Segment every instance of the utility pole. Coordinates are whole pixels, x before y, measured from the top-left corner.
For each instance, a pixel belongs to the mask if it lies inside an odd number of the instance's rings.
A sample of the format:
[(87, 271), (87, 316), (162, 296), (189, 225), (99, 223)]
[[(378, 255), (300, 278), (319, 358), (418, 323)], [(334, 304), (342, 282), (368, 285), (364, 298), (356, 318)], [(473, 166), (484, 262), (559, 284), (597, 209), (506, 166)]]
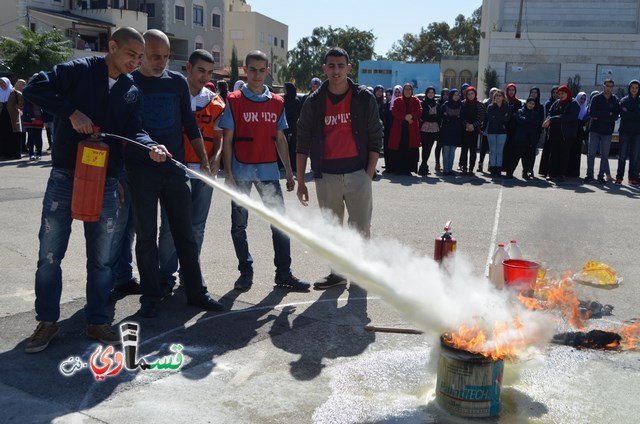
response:
[(519, 15), (516, 29), (515, 38), (517, 39), (521, 38), (521, 37), (522, 15), (523, 11), (524, 0), (520, 0), (520, 2)]

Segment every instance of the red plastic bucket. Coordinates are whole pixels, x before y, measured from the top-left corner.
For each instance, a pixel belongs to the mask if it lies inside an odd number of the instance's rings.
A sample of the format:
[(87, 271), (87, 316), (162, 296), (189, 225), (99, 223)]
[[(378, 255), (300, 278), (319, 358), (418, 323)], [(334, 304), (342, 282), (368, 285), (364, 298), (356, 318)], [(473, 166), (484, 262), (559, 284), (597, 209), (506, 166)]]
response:
[(508, 259), (503, 261), (504, 277), (506, 285), (521, 290), (534, 289), (536, 280), (540, 265), (536, 262), (520, 259)]

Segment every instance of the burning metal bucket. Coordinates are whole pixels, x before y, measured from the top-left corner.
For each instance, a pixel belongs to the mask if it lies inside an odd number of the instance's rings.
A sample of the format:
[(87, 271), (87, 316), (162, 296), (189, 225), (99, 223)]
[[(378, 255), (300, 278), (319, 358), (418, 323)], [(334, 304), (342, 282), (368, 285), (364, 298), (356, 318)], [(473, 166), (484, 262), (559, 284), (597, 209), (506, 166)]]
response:
[(500, 395), (504, 365), (503, 360), (488, 358), (481, 355), (453, 347), (448, 344), (443, 336), (440, 341), (442, 347), (438, 365), (436, 392), (436, 400), (439, 405), (450, 414), (461, 417), (467, 417), (480, 418), (496, 416), (500, 413), (502, 408)]

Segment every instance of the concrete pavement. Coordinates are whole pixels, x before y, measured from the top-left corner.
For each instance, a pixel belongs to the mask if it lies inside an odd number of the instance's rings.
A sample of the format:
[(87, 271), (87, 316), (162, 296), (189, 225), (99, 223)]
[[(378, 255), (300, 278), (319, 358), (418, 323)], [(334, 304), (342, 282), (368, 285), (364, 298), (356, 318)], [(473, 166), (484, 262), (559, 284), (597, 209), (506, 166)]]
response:
[[(187, 306), (181, 289), (164, 301), (158, 319), (144, 320), (134, 316), (139, 304), (135, 295), (114, 302), (114, 323), (134, 321), (140, 324), (138, 355), (154, 360), (172, 355), (171, 345), (181, 343), (184, 362), (179, 370), (125, 371), (99, 381), (85, 368), (66, 378), (59, 371), (60, 364), (71, 357), (87, 364), (98, 346), (84, 336), (84, 244), (81, 224), (76, 221), (63, 268), (64, 283), (60, 334), (43, 353), (24, 354), (24, 341), (35, 328), (33, 284), (38, 244), (37, 235), (43, 193), (50, 168), (49, 155), (39, 162), (0, 161), (0, 256), (4, 265), (0, 281), (0, 392), (3, 422), (99, 422), (322, 423), (463, 422), (441, 411), (435, 403), (434, 339), (429, 336), (364, 332), (364, 325), (414, 328), (382, 299), (355, 285), (307, 293), (290, 293), (273, 287), (273, 259), (269, 226), (251, 215), (248, 238), (255, 263), (254, 289), (241, 294), (232, 290), (237, 265), (230, 238), (230, 203), (221, 193), (215, 193), (200, 260), (209, 290), (227, 306), (227, 313), (205, 313)], [(614, 316), (589, 321), (590, 328), (616, 328), (638, 317), (637, 211), (640, 189), (625, 186), (583, 185), (575, 179), (558, 186), (539, 179), (532, 182), (492, 180), (483, 174), (453, 179), (385, 176), (374, 183), (374, 217), (372, 233), (379, 243), (395, 240), (429, 257), (433, 252), (433, 242), (446, 220), (452, 219), (459, 252), (467, 256), (474, 271), (481, 276), (494, 242), (516, 238), (526, 256), (539, 260), (555, 270), (579, 269), (586, 260), (595, 259), (613, 266), (625, 280), (616, 290), (577, 286), (578, 297), (614, 305)], [(640, 354), (636, 352), (599, 352), (548, 345), (526, 360), (506, 364), (503, 386), (503, 412), (497, 422), (567, 423), (604, 421), (623, 423), (638, 422), (636, 401), (640, 396)], [(328, 265), (295, 240), (292, 244), (293, 269), (296, 275), (311, 281), (327, 273)], [(288, 210), (299, 208), (295, 194), (285, 193)], [(316, 207), (315, 194), (311, 192), (312, 207)]]

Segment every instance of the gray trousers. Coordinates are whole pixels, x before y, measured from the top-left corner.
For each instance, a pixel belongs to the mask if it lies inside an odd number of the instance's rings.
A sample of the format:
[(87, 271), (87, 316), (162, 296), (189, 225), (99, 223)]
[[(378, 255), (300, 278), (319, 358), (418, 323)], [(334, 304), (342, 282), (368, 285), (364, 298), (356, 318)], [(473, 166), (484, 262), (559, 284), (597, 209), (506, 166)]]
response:
[(323, 173), (321, 178), (316, 178), (315, 180), (318, 203), (323, 212), (329, 214), (340, 223), (344, 222), (345, 206), (349, 215), (348, 220), (349, 227), (354, 228), (366, 238), (370, 237), (370, 230), (373, 206), (372, 195), (372, 180), (363, 169), (349, 174), (331, 174)]

